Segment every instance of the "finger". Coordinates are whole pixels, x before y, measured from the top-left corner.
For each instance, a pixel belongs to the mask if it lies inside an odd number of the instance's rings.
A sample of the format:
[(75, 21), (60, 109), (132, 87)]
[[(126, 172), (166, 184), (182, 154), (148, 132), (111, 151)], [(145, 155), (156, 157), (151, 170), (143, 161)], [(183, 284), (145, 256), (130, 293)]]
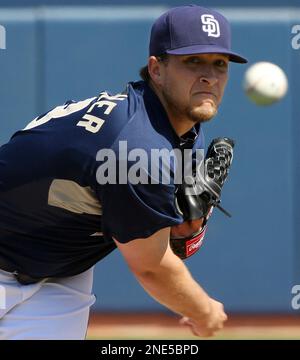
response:
[(184, 326), (188, 326), (192, 325), (192, 323), (190, 319), (191, 318), (186, 317), (182, 317), (179, 322), (181, 326), (182, 325)]
[(220, 319), (223, 323), (224, 322), (228, 320), (228, 316), (224, 313), (220, 315)]
[(202, 337), (210, 337), (214, 335), (214, 331), (206, 329), (207, 330), (197, 328), (194, 326), (190, 326), (192, 332), (195, 336)]
[(201, 327), (194, 322), (194, 321), (187, 317), (183, 317), (185, 318), (182, 318), (180, 323), (185, 326), (188, 326), (193, 334), (194, 335), (200, 337), (210, 337), (214, 335), (215, 329), (210, 328), (205, 328)]

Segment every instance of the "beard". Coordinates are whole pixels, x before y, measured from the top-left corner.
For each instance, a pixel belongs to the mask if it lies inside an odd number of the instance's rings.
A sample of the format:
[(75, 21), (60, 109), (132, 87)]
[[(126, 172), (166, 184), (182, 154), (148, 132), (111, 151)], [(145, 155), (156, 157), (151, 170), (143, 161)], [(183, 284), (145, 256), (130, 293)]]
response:
[(191, 106), (193, 105), (184, 106), (179, 103), (172, 95), (172, 94), (164, 89), (162, 90), (162, 94), (168, 106), (169, 110), (175, 117), (180, 118), (180, 117), (188, 119), (195, 124), (198, 123), (206, 122), (210, 120), (217, 114), (218, 110), (216, 104), (213, 102), (209, 101), (210, 107), (203, 101), (202, 105)]
[(191, 107), (187, 107), (185, 111), (186, 111), (190, 120), (196, 123), (206, 122), (212, 119), (217, 113), (217, 108), (215, 104), (210, 106), (208, 109), (203, 103), (203, 105)]

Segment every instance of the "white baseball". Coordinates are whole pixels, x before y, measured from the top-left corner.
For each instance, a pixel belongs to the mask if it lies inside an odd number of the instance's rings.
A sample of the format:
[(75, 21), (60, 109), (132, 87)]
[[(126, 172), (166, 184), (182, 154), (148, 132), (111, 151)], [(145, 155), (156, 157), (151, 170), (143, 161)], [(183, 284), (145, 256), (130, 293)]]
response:
[(282, 69), (278, 66), (273, 63), (267, 62), (257, 62), (248, 68), (245, 74), (244, 79), (244, 89), (247, 95), (251, 101), (258, 105), (270, 105), (278, 101), (284, 97), (287, 91), (288, 87), (288, 81), (286, 75)]

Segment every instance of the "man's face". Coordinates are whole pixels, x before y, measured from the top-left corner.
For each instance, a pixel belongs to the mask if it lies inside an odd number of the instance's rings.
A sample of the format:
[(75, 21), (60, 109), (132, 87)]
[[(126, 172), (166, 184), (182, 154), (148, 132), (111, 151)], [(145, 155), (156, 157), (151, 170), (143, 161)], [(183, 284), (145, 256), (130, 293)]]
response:
[(197, 54), (193, 55), (170, 55), (166, 61), (160, 63), (160, 67), (161, 75), (159, 87), (170, 114), (177, 118), (186, 118), (195, 123), (207, 121), (216, 115), (219, 104), (220, 105), (228, 77), (228, 67), (229, 61), (228, 56), (220, 54)]

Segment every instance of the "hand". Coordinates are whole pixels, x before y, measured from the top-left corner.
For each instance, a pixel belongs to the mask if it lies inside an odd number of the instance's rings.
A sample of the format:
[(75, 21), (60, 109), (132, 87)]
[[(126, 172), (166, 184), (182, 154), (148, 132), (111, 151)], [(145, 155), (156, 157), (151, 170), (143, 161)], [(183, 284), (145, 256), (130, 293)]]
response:
[(189, 326), (192, 332), (196, 336), (203, 337), (207, 337), (214, 336), (216, 332), (223, 328), (224, 323), (227, 319), (227, 315), (225, 314), (223, 304), (211, 298), (210, 308), (211, 307), (209, 314), (202, 319), (197, 321), (188, 317), (184, 317), (180, 320), (180, 324), (187, 326)]

